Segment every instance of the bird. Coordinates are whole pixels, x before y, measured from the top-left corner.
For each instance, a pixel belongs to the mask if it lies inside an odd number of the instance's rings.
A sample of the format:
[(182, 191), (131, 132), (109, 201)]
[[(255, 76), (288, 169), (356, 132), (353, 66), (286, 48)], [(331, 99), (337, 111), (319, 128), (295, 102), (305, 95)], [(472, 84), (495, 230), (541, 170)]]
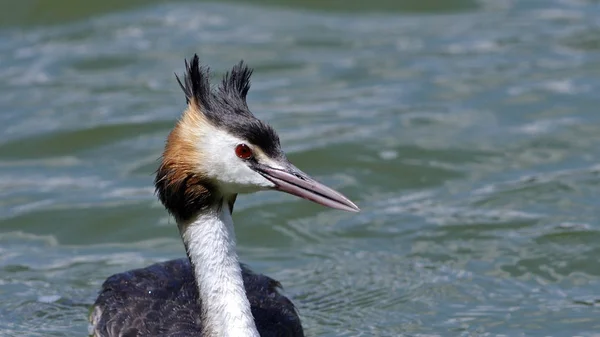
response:
[(188, 257), (159, 263), (110, 276), (103, 284), (89, 316), (91, 335), (99, 337), (126, 336), (283, 337), (303, 337), (304, 333), (296, 308), (290, 300), (280, 293), (281, 284), (272, 278), (252, 271), (238, 259), (232, 214), (237, 195), (267, 190), (278, 190), (335, 209), (353, 212), (360, 210), (354, 203), (340, 193), (318, 182), (292, 164), (282, 150), (278, 134), (270, 125), (256, 118), (249, 108), (246, 100), (253, 70), (241, 61), (225, 73), (218, 87), (211, 87), (209, 68), (200, 64), (198, 55), (194, 54), (190, 62), (186, 60), (183, 81), (175, 74), (176, 79), (185, 95), (187, 106), (168, 136), (154, 182), (156, 194), (166, 209), (174, 217)]

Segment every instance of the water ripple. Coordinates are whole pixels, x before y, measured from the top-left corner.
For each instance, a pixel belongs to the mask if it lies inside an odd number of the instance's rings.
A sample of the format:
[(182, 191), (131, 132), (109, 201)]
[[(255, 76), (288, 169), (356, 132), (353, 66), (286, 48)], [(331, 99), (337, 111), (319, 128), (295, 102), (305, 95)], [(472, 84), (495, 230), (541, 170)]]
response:
[(66, 14), (79, 6), (65, 6), (64, 21), (41, 27), (41, 22), (0, 29), (0, 107), (0, 302), (0, 329), (7, 335), (58, 335), (86, 333), (88, 309), (102, 281), (113, 273), (184, 255), (175, 224), (153, 195), (152, 178), (166, 135), (186, 103), (172, 73), (182, 71), (182, 60), (197, 51), (217, 77), (242, 58), (256, 69), (248, 106), (278, 130), (291, 162), (357, 201), (363, 211), (358, 214), (342, 213), (274, 192), (238, 197), (235, 218), (240, 257), (255, 269), (280, 279), (299, 309), (308, 335), (333, 336), (530, 336), (593, 336), (598, 329), (600, 228), (597, 218), (600, 152), (598, 102), (598, 10), (597, 1), (545, 1), (455, 0), (437, 4), (425, 1), (422, 5), (373, 3), (357, 5), (290, 3), (279, 5), (156, 2), (110, 11), (108, 3), (91, 16), (88, 11)]

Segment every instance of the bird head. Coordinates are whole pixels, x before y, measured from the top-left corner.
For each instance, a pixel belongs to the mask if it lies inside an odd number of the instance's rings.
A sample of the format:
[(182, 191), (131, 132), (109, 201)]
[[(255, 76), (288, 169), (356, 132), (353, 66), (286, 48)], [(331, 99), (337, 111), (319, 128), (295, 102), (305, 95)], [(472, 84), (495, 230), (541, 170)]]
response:
[(225, 74), (219, 86), (213, 90), (210, 85), (208, 68), (201, 67), (196, 54), (189, 64), (186, 60), (186, 72), (183, 80), (177, 79), (186, 96), (188, 106), (169, 136), (155, 182), (158, 195), (167, 209), (177, 217), (185, 218), (223, 197), (272, 189), (282, 191), (333, 208), (355, 212), (360, 209), (343, 195), (313, 179), (290, 163), (281, 148), (278, 135), (273, 128), (255, 117), (247, 106), (246, 97), (250, 87), (251, 69), (241, 62)]

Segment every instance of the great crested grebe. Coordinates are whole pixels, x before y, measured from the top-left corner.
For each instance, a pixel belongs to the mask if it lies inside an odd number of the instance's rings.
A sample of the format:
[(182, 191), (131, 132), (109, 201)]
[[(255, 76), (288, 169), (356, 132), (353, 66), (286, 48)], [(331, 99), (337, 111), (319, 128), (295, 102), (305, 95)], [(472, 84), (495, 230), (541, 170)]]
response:
[(290, 300), (278, 292), (280, 284), (267, 276), (256, 274), (238, 262), (232, 212), (237, 194), (273, 189), (289, 193), (332, 208), (355, 212), (360, 209), (346, 197), (314, 180), (291, 164), (280, 147), (279, 139), (273, 128), (258, 119), (250, 112), (246, 102), (252, 70), (241, 62), (225, 75), (218, 89), (211, 90), (208, 69), (199, 65), (198, 56), (194, 55), (190, 64), (186, 63), (184, 83), (177, 79), (186, 96), (188, 106), (168, 137), (161, 163), (157, 171), (155, 181), (156, 193), (168, 212), (174, 216), (187, 253), (187, 258), (169, 261), (111, 276), (104, 283), (90, 316), (92, 334), (96, 336), (204, 336), (209, 337), (303, 336), (303, 329), (294, 306)]

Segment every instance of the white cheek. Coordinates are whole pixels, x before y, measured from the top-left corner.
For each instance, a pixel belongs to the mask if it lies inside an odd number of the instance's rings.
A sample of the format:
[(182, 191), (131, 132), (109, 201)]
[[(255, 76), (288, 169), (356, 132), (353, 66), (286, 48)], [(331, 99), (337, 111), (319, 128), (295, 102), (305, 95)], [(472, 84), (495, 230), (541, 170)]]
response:
[(214, 130), (210, 134), (203, 137), (203, 144), (200, 144), (203, 155), (203, 161), (200, 165), (203, 172), (206, 172), (207, 176), (218, 181), (223, 189), (231, 193), (247, 193), (257, 191), (263, 189), (273, 188), (275, 185), (258, 173), (248, 167), (247, 163), (235, 155), (235, 147), (243, 141), (224, 132), (219, 130)]
[(274, 187), (273, 183), (265, 178), (261, 175), (248, 167), (247, 163), (235, 156), (234, 154), (223, 159), (222, 163), (223, 169), (218, 172), (215, 172), (217, 178), (220, 182), (223, 189), (232, 193), (248, 193), (257, 191), (262, 189), (266, 189)]

